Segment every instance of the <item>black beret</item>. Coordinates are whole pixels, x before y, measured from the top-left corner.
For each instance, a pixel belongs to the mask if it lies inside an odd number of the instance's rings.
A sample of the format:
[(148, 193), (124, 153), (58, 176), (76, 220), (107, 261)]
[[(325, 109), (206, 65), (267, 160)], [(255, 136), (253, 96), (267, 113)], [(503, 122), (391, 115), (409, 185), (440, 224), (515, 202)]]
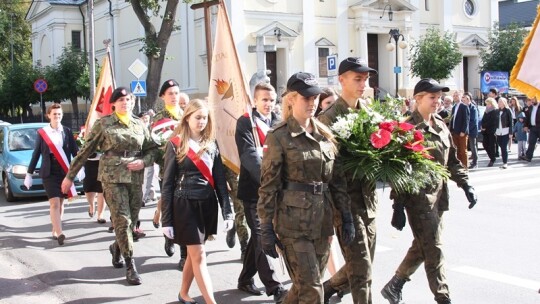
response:
[(171, 79), (167, 80), (163, 83), (159, 92), (159, 96), (161, 97), (165, 92), (168, 88), (172, 87), (177, 86), (179, 87), (179, 83), (175, 80), (174, 79)]
[(121, 97), (127, 96), (129, 93), (128, 89), (124, 87), (117, 87), (113, 92), (111, 96), (110, 101), (111, 104)]

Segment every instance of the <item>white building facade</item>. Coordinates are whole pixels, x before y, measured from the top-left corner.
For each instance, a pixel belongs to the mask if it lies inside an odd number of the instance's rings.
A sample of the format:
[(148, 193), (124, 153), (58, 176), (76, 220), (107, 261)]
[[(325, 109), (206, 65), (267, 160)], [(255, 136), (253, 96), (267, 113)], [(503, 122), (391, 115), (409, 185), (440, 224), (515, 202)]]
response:
[[(370, 78), (370, 86), (393, 95), (396, 91), (394, 67), (399, 66), (401, 70), (397, 77), (399, 94), (403, 96), (410, 96), (416, 80), (410, 74), (410, 48), (387, 50), (390, 29), (398, 29), (409, 46), (431, 27), (454, 33), (464, 57), (449, 79), (442, 81), (453, 89), (462, 89), (478, 94), (480, 85), (479, 62), (479, 51), (486, 43), (489, 30), (498, 19), (498, 0), (275, 0), (225, 0), (240, 60), (248, 80), (261, 66), (261, 58), (266, 59), (266, 68), (272, 71), (271, 80), (278, 92), (283, 91), (289, 76), (296, 71), (310, 72), (318, 76), (322, 85), (335, 85), (335, 79), (327, 79), (326, 56), (336, 54), (339, 61), (350, 56), (358, 56), (367, 60), (369, 65), (379, 71), (378, 75)], [(78, 45), (83, 49), (87, 44), (87, 0), (50, 0), (33, 2), (27, 14), (32, 30), (33, 59), (35, 64), (49, 65), (55, 63), (63, 48), (69, 44)], [(193, 96), (205, 96), (208, 89), (208, 82), (204, 25), (204, 15), (202, 10), (193, 11), (188, 5), (181, 3), (178, 7), (177, 18), (180, 29), (172, 34), (167, 51), (167, 55), (162, 74), (162, 81), (169, 78), (178, 80), (183, 91)], [(95, 40), (96, 58), (101, 58), (106, 52), (101, 41), (112, 38), (112, 56), (117, 84), (127, 86), (134, 77), (127, 69), (136, 58), (146, 62), (146, 57), (141, 51), (144, 32), (129, 3), (124, 0), (94, 0)], [(257, 37), (264, 37), (264, 44), (269, 46), (264, 54), (252, 52), (255, 48)], [(212, 22), (215, 17), (216, 7), (212, 7)], [(159, 18), (154, 19), (156, 26), (159, 31)]]

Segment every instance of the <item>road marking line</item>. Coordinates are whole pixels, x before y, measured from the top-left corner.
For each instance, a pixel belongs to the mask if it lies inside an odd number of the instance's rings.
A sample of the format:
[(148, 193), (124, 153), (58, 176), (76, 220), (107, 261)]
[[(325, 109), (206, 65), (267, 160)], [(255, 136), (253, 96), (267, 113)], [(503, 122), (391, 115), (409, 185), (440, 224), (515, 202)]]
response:
[(452, 271), (454, 271), (474, 276), (481, 278), (519, 287), (521, 287), (537, 291), (540, 286), (540, 282), (503, 274), (490, 271), (468, 266), (459, 266), (461, 267), (451, 268)]
[[(502, 184), (493, 182), (493, 183), (479, 185), (478, 183), (473, 183), (475, 190), (478, 192), (497, 190), (506, 189), (513, 189), (514, 186), (519, 187), (524, 187), (528, 185), (536, 185), (538, 182), (536, 178), (530, 178), (516, 179), (512, 181), (507, 181), (506, 176), (505, 176)], [(514, 191), (517, 193), (520, 191)]]
[(521, 190), (512, 192), (508, 192), (501, 195), (504, 197), (516, 198), (537, 197), (539, 193), (539, 190), (537, 189), (531, 189), (529, 190)]

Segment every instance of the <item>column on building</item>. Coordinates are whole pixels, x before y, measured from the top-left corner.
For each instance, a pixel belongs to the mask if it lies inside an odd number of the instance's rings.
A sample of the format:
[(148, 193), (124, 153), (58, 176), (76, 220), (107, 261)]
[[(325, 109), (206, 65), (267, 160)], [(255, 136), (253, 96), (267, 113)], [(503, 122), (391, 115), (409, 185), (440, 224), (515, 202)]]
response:
[(181, 51), (180, 65), (181, 69), (180, 74), (182, 87), (188, 94), (197, 91), (196, 75), (197, 69), (195, 68), (196, 56), (195, 50), (194, 11), (186, 4), (182, 3), (179, 8), (181, 27), (180, 37), (181, 47), (180, 45)]
[(348, 13), (348, 0), (336, 0), (336, 28), (338, 40), (337, 42), (338, 52), (338, 62), (348, 57), (349, 57), (349, 36)]
[(60, 57), (63, 51), (63, 47), (66, 45), (65, 40), (65, 30), (66, 24), (64, 23), (60, 24), (56, 23), (52, 23), (49, 27), (51, 33), (49, 36), (50, 40), (51, 52), (51, 64), (56, 64), (57, 59)]
[(313, 0), (303, 0), (303, 13), (302, 20), (303, 24), (302, 29), (303, 39), (304, 63), (303, 70), (317, 75), (316, 70), (318, 66), (318, 56), (317, 49), (315, 46), (315, 11), (313, 3)]
[[(438, 13), (440, 22), (440, 28), (441, 33), (447, 32), (453, 32), (453, 20), (452, 20), (454, 12), (453, 7), (461, 4), (454, 3), (454, 1), (443, 1), (438, 5), (440, 5), (440, 9)], [(460, 63), (455, 69), (451, 76), (444, 81), (444, 84), (452, 88), (462, 89), (462, 78), (461, 76), (462, 66)]]

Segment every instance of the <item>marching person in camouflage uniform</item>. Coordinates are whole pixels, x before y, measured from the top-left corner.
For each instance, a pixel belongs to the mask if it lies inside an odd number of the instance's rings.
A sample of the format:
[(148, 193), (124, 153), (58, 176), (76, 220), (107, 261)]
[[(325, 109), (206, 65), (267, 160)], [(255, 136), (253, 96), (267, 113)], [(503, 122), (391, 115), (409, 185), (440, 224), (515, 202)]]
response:
[(77, 173), (83, 166), (89, 156), (99, 148), (103, 151), (99, 166), (98, 179), (102, 184), (106, 201), (110, 210), (116, 236), (116, 241), (108, 247), (113, 257), (112, 263), (115, 268), (121, 268), (124, 264), (121, 257), (123, 256), (127, 265), (127, 272), (126, 277), (129, 284), (138, 285), (143, 282), (137, 272), (133, 258), (133, 228), (138, 219), (138, 214), (142, 204), (142, 193), (143, 169), (154, 162), (156, 151), (156, 145), (151, 139), (148, 130), (139, 119), (132, 116), (131, 111), (133, 100), (125, 87), (119, 87), (113, 91), (110, 102), (115, 112), (96, 121), (91, 130), (82, 148), (72, 162), (68, 173), (62, 183), (62, 190), (65, 194), (70, 188)]
[[(340, 244), (345, 260), (345, 265), (328, 280), (324, 284), (324, 303), (328, 303), (331, 296), (336, 293), (351, 292), (355, 304), (372, 304), (371, 287), (371, 268), (375, 253), (376, 233), (376, 224), (375, 219), (378, 201), (374, 186), (370, 186), (358, 180), (353, 180), (353, 173), (347, 173), (347, 191), (351, 200), (351, 209), (353, 216), (356, 233), (356, 238), (348, 247)], [(370, 67), (358, 57), (349, 57), (341, 62), (339, 68), (339, 78), (342, 88), (342, 94), (338, 99), (318, 116), (319, 120), (329, 126), (335, 122), (338, 116), (347, 114), (350, 108), (357, 109), (365, 105), (361, 98), (364, 92), (366, 82), (369, 77), (369, 73), (378, 73)], [(337, 235), (341, 234), (341, 220), (338, 213), (334, 220), (336, 225)]]
[[(183, 111), (180, 105), (181, 94), (178, 82), (173, 79), (169, 79), (164, 82), (161, 87), (159, 92), (159, 96), (164, 102), (164, 108), (153, 117), (151, 125), (151, 133), (153, 138), (158, 145), (160, 153), (156, 161), (159, 167), (159, 177), (162, 181), (163, 173), (163, 166), (164, 162), (163, 158), (165, 146), (174, 128), (182, 118)], [(164, 236), (164, 247), (166, 254), (170, 257), (174, 255), (175, 251), (174, 242), (170, 239)], [(161, 198), (157, 204), (153, 219), (153, 224), (155, 228), (159, 228), (161, 215)], [(180, 257), (179, 268), (182, 270), (187, 255), (186, 246), (180, 246)], [(186, 105), (189, 101), (182, 97), (184, 100), (183, 104)], [(161, 189), (161, 181), (160, 186)]]
[(261, 171), (261, 184), (257, 209), (260, 219), (262, 249), (268, 256), (278, 258), (277, 245), (282, 251), (293, 285), (282, 303), (298, 303), (315, 304), (323, 302), (323, 291), (321, 279), (328, 261), (329, 247), (334, 232), (332, 220), (334, 207), (341, 215), (343, 224), (341, 237), (344, 244), (351, 242), (354, 238), (354, 230), (350, 208), (350, 201), (345, 188), (345, 180), (335, 161), (337, 149), (335, 140), (330, 130), (313, 118), (318, 104), (317, 96), (322, 92), (313, 74), (299, 72), (290, 77), (287, 84), (287, 94), (284, 100), (284, 121), (269, 131), (264, 144)]
[[(397, 195), (392, 192), (391, 197), (394, 201), (394, 212), (391, 225), (400, 230), (405, 226), (406, 219), (404, 209), (407, 211), (409, 222), (414, 238), (411, 246), (394, 276), (381, 291), (382, 295), (392, 304), (397, 304), (401, 303), (403, 285), (423, 262), (430, 288), (438, 304), (451, 304), (445, 271), (441, 237), (443, 212), (448, 210), (449, 198), (449, 192), (446, 179), (442, 180), (434, 180), (432, 185), (416, 194), (407, 194)], [(457, 158), (456, 149), (450, 132), (443, 119), (436, 113), (441, 92), (448, 92), (450, 88), (441, 86), (438, 82), (432, 79), (423, 79), (416, 84), (414, 91), (414, 97), (417, 103), (416, 109), (407, 120), (408, 123), (416, 125), (416, 129), (425, 131), (428, 136), (425, 137), (426, 142), (431, 143), (428, 152), (435, 160), (449, 170), (451, 179), (456, 182), (459, 187), (463, 189), (470, 204), (469, 209), (475, 206), (477, 199), (473, 187), (468, 184), (468, 171)]]
[(229, 193), (233, 203), (233, 209), (235, 213), (235, 220), (233, 228), (227, 232), (226, 241), (229, 248), (234, 248), (236, 241), (236, 236), (237, 234), (240, 243), (241, 255), (242, 262), (244, 258), (247, 245), (249, 238), (249, 233), (247, 227), (243, 204), (241, 200), (237, 198), (238, 188), (238, 174), (237, 174), (229, 168), (225, 166), (225, 174), (228, 186), (229, 186)]

